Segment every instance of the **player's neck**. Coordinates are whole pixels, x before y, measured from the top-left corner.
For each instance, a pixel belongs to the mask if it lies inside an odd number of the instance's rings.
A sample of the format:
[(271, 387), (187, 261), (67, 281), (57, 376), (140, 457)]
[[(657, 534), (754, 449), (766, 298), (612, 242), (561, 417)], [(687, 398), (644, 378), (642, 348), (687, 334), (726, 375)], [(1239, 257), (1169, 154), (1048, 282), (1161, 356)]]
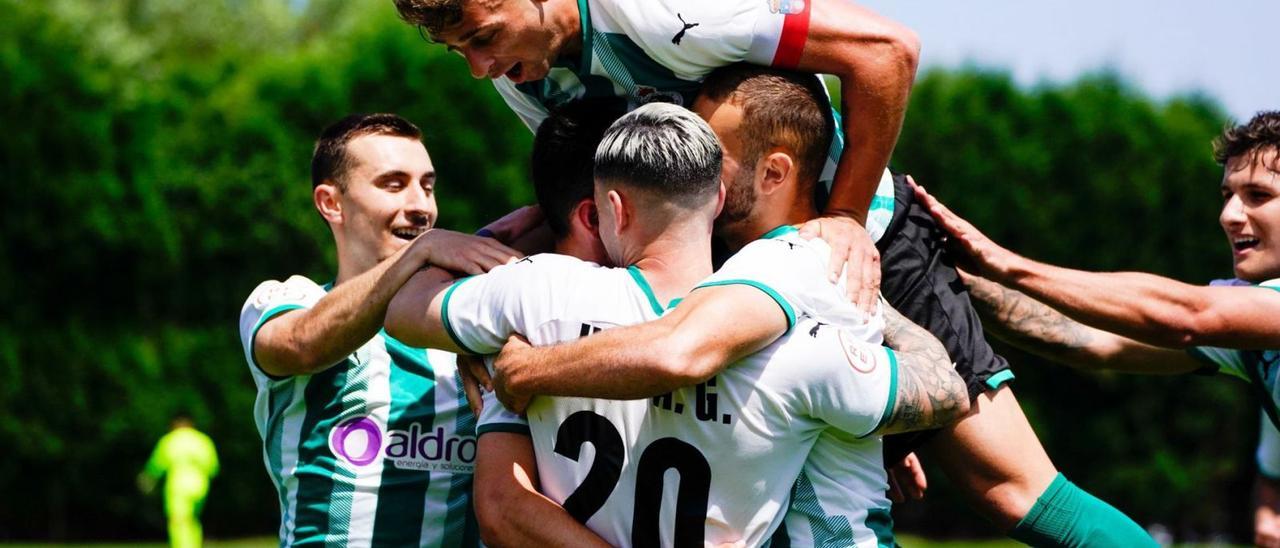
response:
[(558, 35), (562, 41), (557, 54), (559, 58), (577, 60), (581, 55), (583, 47), (583, 30), (581, 22), (581, 15), (577, 0), (558, 0), (555, 5), (560, 8), (553, 11), (553, 19), (551, 23), (558, 28)]
[(360, 254), (349, 251), (340, 245), (338, 248), (338, 271), (333, 283), (336, 286), (360, 275), (377, 265), (377, 260), (371, 257), (367, 258)]
[(632, 257), (628, 257), (632, 264), (641, 271), (659, 301), (663, 303), (686, 296), (696, 285), (712, 273), (712, 261), (709, 231), (703, 231), (701, 235), (674, 233), (669, 231), (638, 249)]

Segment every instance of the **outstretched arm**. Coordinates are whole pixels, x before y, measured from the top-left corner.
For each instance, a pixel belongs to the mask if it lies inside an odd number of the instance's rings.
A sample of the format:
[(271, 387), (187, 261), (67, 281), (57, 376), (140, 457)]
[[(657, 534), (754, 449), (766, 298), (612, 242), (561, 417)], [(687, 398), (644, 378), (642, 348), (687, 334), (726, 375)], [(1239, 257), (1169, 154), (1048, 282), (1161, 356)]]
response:
[(1195, 286), (1155, 275), (1135, 272), (1099, 273), (1068, 269), (1040, 263), (1018, 255), (998, 245), (924, 191), (923, 187), (917, 187), (917, 193), (937, 220), (974, 262), (980, 275), (1021, 291), (1082, 323), (1153, 345), (1165, 347), (1215, 346), (1231, 348), (1280, 348), (1280, 324), (1272, 320), (1280, 315), (1280, 292), (1268, 288)]
[(373, 337), (381, 327), (390, 299), (413, 274), (428, 263), (463, 272), (479, 274), (520, 255), (492, 239), (434, 229), (425, 233), (374, 268), (336, 286), (311, 308), (285, 312), (263, 324), (253, 340), (253, 350), (258, 363), (265, 372), (277, 376), (313, 374), (339, 362)]
[(895, 351), (898, 361), (898, 388), (894, 407), (889, 418), (876, 433), (887, 434), (936, 428), (956, 421), (969, 412), (969, 399), (966, 384), (957, 372), (944, 346), (931, 333), (904, 317), (891, 307), (884, 304), (885, 327), (884, 334), (885, 344)]
[(1185, 351), (1154, 346), (1085, 325), (1022, 293), (983, 278), (965, 275), (975, 309), (979, 312), (986, 330), (1008, 343), (1023, 350), (1065, 365), (1087, 369), (1101, 369), (1143, 374), (1177, 374), (1195, 371), (1204, 366)]
[(697, 289), (677, 307), (659, 319), (639, 325), (605, 330), (570, 343), (534, 348), (516, 338), (510, 341), (495, 360), (493, 386), (503, 397), (504, 403), (539, 395), (634, 399), (655, 396), (709, 379), (729, 364), (770, 344), (788, 330), (788, 320), (778, 303), (758, 289), (743, 285), (726, 285)]

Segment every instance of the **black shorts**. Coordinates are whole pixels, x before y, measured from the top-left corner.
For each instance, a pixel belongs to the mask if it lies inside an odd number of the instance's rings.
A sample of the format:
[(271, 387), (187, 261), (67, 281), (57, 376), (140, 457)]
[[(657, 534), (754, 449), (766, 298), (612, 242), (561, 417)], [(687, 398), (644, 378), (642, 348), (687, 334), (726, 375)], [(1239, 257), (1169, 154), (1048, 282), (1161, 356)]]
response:
[[(894, 175), (895, 207), (891, 222), (877, 246), (881, 254), (882, 268), (881, 292), (890, 304), (904, 316), (930, 331), (944, 344), (958, 372), (966, 382), (971, 402), (987, 390), (995, 389), (1013, 377), (1007, 361), (993, 350), (985, 338), (979, 318), (971, 303), (966, 289), (945, 249), (945, 234), (922, 204), (918, 203), (904, 176)], [(889, 435), (885, 439), (885, 463), (892, 465), (931, 438), (938, 430)]]

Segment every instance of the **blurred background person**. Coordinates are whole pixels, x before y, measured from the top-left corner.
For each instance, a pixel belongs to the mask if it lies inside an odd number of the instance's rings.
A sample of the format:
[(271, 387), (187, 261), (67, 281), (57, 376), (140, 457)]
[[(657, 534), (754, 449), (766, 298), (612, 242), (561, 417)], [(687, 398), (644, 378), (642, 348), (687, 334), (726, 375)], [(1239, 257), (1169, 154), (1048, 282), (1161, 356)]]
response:
[(188, 415), (178, 415), (173, 419), (170, 430), (158, 442), (138, 479), (139, 488), (145, 493), (153, 492), (157, 480), (164, 476), (163, 497), (170, 545), (176, 548), (200, 547), (202, 543), (202, 529), (199, 516), (208, 492), (209, 482), (219, 472), (219, 464), (215, 446), (209, 437), (196, 429)]

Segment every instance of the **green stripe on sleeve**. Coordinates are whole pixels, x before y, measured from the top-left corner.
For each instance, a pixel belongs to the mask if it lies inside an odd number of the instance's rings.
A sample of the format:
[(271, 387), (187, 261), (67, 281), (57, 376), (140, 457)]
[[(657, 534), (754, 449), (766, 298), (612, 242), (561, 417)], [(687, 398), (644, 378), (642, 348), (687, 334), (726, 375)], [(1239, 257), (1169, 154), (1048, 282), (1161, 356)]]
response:
[(455, 331), (452, 323), (450, 317), (449, 307), (452, 295), (457, 288), (465, 282), (475, 277), (471, 276), (459, 280), (452, 284), (446, 292), (442, 304), (441, 314), (442, 322), (446, 332), (452, 341), (461, 349), (467, 353), (474, 355), (480, 355), (480, 353), (471, 349), (463, 342)]
[(882, 347), (886, 353), (889, 360), (890, 373), (889, 394), (882, 416), (876, 426), (867, 434), (859, 438), (865, 438), (877, 432), (889, 422), (896, 404), (897, 397), (898, 375), (898, 361), (896, 357), (896, 353), (891, 349), (887, 347)]
[(257, 335), (260, 329), (264, 326), (266, 322), (281, 314), (292, 310), (305, 309), (305, 306), (298, 304), (285, 304), (271, 308), (261, 315), (252, 330), (248, 341), (249, 349), (250, 362), (253, 367), (268, 377), (275, 380), (286, 378), (273, 375), (263, 370), (257, 360), (255, 344)]
[(770, 287), (758, 281), (742, 279), (729, 279), (704, 283), (694, 288), (694, 290), (709, 287), (732, 285), (745, 285), (759, 289), (775, 301), (782, 310), (786, 317), (787, 321), (787, 326), (786, 333), (790, 333), (797, 320), (795, 311), (787, 301), (776, 291)]

